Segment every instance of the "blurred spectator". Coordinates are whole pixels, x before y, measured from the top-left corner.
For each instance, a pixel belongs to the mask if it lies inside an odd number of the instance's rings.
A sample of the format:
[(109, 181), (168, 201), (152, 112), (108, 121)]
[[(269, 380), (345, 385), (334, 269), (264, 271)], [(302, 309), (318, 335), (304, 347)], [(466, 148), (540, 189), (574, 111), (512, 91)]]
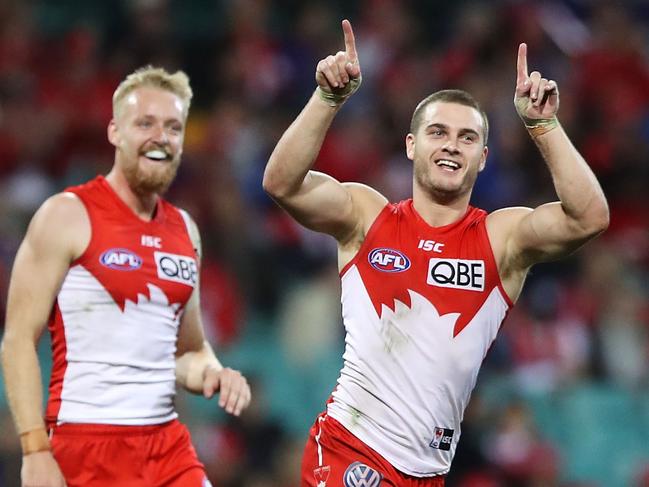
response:
[(503, 475), (506, 485), (515, 486), (527, 486), (540, 487), (557, 485), (559, 480), (559, 460), (557, 452), (552, 445), (539, 438), (536, 426), (527, 407), (521, 403), (512, 403), (507, 406), (491, 434), (487, 436), (483, 446), (490, 460)]

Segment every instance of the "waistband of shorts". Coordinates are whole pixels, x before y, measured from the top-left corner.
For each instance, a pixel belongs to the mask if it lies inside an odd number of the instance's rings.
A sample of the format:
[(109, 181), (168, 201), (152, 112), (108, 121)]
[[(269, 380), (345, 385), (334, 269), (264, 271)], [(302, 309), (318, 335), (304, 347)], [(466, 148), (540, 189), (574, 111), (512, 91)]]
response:
[(324, 427), (328, 429), (329, 434), (333, 434), (348, 447), (356, 450), (360, 448), (361, 454), (374, 456), (377, 463), (387, 469), (394, 472), (394, 475), (409, 481), (423, 481), (433, 483), (425, 485), (438, 485), (437, 482), (441, 482), (439, 485), (443, 486), (448, 473), (440, 473), (438, 474), (432, 473), (420, 476), (406, 473), (398, 469), (393, 465), (379, 453), (361, 440), (348, 429), (343, 423), (332, 416), (326, 410), (317, 417), (316, 425), (322, 421)]
[(166, 428), (180, 423), (177, 419), (158, 424), (148, 425), (122, 425), (89, 423), (66, 423), (58, 425), (48, 425), (48, 430), (49, 434), (76, 436), (83, 436), (87, 435), (98, 436), (140, 436), (153, 434), (157, 433)]

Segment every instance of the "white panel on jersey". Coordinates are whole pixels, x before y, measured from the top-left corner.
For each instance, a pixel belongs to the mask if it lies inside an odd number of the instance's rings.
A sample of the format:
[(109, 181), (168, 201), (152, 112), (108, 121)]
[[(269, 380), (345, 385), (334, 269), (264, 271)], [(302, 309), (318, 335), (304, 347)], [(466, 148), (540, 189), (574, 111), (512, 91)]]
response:
[[(356, 266), (352, 266), (342, 278), (342, 296), (343, 318), (347, 334), (343, 368), (328, 412), (362, 441), (385, 457), (396, 468), (410, 475), (421, 476), (443, 474), (448, 471), (460, 434), (460, 424), (481, 364), (508, 309), (507, 304), (497, 287), (493, 289), (480, 309), (464, 329), (454, 338), (453, 332), (459, 313), (450, 313), (440, 316), (434, 305), (423, 296), (410, 290), (411, 308), (397, 300), (394, 311), (383, 305), (379, 319)], [(449, 451), (431, 447), (437, 428), (454, 429)]]
[(137, 304), (127, 299), (123, 312), (100, 282), (83, 267), (78, 265), (69, 270), (57, 299), (63, 320), (67, 352), (66, 356), (67, 366), (64, 377), (58, 422), (86, 422), (120, 424), (155, 424), (167, 421), (176, 417), (173, 407), (173, 399), (175, 392), (175, 358), (179, 303), (170, 304), (161, 289), (148, 283), (150, 299), (139, 293)]

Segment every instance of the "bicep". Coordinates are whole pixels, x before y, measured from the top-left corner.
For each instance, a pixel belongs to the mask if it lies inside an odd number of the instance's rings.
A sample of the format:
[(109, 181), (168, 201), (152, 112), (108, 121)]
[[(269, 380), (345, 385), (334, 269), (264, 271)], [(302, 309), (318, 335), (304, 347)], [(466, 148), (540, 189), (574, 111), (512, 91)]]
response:
[(205, 341), (199, 301), (199, 288), (197, 284), (182, 314), (179, 326), (176, 355), (178, 357), (187, 352), (198, 351), (202, 348), (204, 340)]
[(293, 218), (305, 227), (315, 231), (329, 234), (340, 240), (350, 233), (358, 226), (360, 219), (351, 194), (347, 187), (329, 175), (315, 171), (309, 171), (305, 177), (303, 183), (298, 191), (289, 196), (275, 199)]
[(89, 238), (89, 226), (85, 220), (85, 211), (79, 202), (67, 201), (59, 195), (44, 204), (34, 216), (16, 255), (10, 280), (7, 304), (6, 332), (12, 335), (28, 336), (37, 339), (47, 322), (58, 292), (72, 261)]
[(560, 202), (552, 202), (540, 206), (533, 210), (529, 210), (520, 216), (518, 223), (513, 226), (510, 247), (513, 254), (518, 256), (522, 266), (528, 267), (536, 263), (554, 260), (570, 254), (576, 250), (592, 237), (584, 232), (575, 221), (567, 216), (563, 210)]
[(198, 273), (194, 288), (190, 297), (186, 304), (180, 319), (177, 344), (176, 356), (178, 357), (187, 352), (197, 351), (202, 348), (204, 340), (204, 335), (200, 304), (200, 261), (202, 258), (202, 247), (200, 233), (198, 227), (189, 214), (185, 212), (184, 215), (186, 219), (188, 234), (190, 238), (198, 260)]

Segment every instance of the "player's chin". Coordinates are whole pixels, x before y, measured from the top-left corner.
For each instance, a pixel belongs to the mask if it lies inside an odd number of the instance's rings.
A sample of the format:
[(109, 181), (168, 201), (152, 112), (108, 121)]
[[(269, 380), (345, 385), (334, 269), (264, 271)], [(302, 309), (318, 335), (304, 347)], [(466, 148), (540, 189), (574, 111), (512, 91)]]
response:
[(175, 178), (176, 172), (176, 168), (172, 167), (167, 167), (152, 171), (143, 171), (139, 174), (134, 188), (140, 193), (154, 193), (161, 194), (165, 193)]
[(436, 179), (434, 183), (430, 187), (432, 193), (442, 197), (442, 199), (447, 200), (454, 199), (462, 195), (465, 191), (465, 186), (462, 181), (456, 181), (444, 180)]
[(443, 174), (441, 175), (437, 174), (432, 180), (432, 186), (436, 189), (440, 191), (453, 192), (459, 191), (462, 187), (464, 182), (464, 178), (459, 174), (450, 173), (452, 174)]

